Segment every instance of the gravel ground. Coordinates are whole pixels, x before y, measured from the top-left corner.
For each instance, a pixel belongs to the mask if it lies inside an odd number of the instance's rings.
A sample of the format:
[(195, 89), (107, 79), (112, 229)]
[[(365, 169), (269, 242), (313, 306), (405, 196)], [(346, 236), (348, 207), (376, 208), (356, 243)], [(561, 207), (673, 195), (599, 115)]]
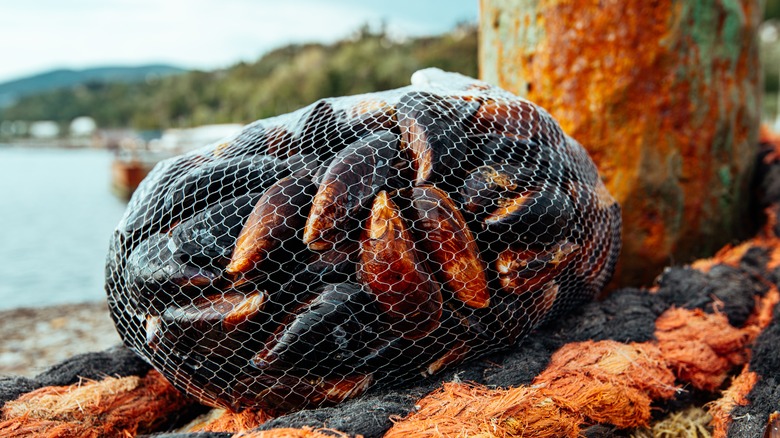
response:
[(93, 303), (74, 304), (37, 308), (23, 308), (0, 311), (0, 375), (16, 375), (30, 377), (34, 376), (48, 367), (77, 354), (94, 351), (101, 351), (121, 342), (110, 318), (106, 302)]

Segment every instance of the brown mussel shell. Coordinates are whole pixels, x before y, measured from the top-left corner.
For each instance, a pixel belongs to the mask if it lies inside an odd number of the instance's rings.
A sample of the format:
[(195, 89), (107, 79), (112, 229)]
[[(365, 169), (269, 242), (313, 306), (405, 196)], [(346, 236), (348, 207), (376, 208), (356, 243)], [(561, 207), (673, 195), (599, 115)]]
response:
[(413, 189), (411, 195), (411, 213), (414, 217), (412, 228), (422, 253), (426, 255), (429, 264), (440, 267), (436, 274), (443, 286), (467, 306), (474, 308), (484, 308), (489, 304), (490, 298), (484, 266), (477, 246), (465, 220), (446, 193), (434, 187), (421, 186)]
[(347, 227), (354, 227), (350, 223), (358, 219), (360, 210), (365, 208), (374, 195), (385, 185), (392, 171), (392, 162), (398, 155), (397, 144), (398, 140), (396, 135), (386, 131), (370, 135), (346, 148), (334, 158), (323, 174), (304, 229), (303, 241), (313, 250), (325, 250), (344, 239)]
[(431, 281), (431, 274), (425, 263), (418, 259), (412, 238), (398, 209), (388, 196), (383, 190), (376, 196), (371, 212), (361, 239), (361, 255), (358, 269), (359, 277), (376, 297), (380, 312), (404, 338), (413, 339), (422, 337), (438, 326), (442, 307), (442, 296), (436, 282)]

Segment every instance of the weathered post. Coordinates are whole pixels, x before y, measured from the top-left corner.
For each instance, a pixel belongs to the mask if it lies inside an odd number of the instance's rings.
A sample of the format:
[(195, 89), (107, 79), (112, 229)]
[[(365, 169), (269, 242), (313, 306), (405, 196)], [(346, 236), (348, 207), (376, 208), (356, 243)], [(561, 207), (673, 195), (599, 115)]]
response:
[(553, 113), (566, 132), (584, 145), (597, 163), (605, 183), (623, 207), (623, 252), (617, 280), (622, 285), (648, 283), (667, 264), (684, 262), (709, 254), (747, 230), (747, 194), (760, 118), (760, 75), (757, 34), (763, 2), (752, 0), (481, 0), (480, 31), (480, 77), (534, 101)]

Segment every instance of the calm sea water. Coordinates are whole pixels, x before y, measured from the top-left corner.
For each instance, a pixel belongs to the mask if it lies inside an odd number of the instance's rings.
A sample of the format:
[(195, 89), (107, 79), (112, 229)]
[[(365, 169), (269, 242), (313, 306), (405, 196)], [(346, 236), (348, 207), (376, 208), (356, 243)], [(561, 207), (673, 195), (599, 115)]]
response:
[(103, 289), (104, 263), (110, 235), (122, 216), (126, 205), (110, 193), (110, 165), (112, 157), (109, 152), (88, 150), (29, 149), (0, 145), (0, 309), (102, 300), (106, 297)]

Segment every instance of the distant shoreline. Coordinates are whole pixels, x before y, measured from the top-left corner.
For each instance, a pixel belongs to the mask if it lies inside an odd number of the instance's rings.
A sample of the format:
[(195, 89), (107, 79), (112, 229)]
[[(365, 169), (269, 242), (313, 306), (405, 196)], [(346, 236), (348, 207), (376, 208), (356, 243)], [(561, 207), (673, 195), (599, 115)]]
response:
[(0, 147), (9, 148), (50, 149), (104, 149), (94, 147), (92, 139), (88, 138), (84, 138), (62, 139), (59, 138), (55, 139), (17, 139), (0, 141)]

